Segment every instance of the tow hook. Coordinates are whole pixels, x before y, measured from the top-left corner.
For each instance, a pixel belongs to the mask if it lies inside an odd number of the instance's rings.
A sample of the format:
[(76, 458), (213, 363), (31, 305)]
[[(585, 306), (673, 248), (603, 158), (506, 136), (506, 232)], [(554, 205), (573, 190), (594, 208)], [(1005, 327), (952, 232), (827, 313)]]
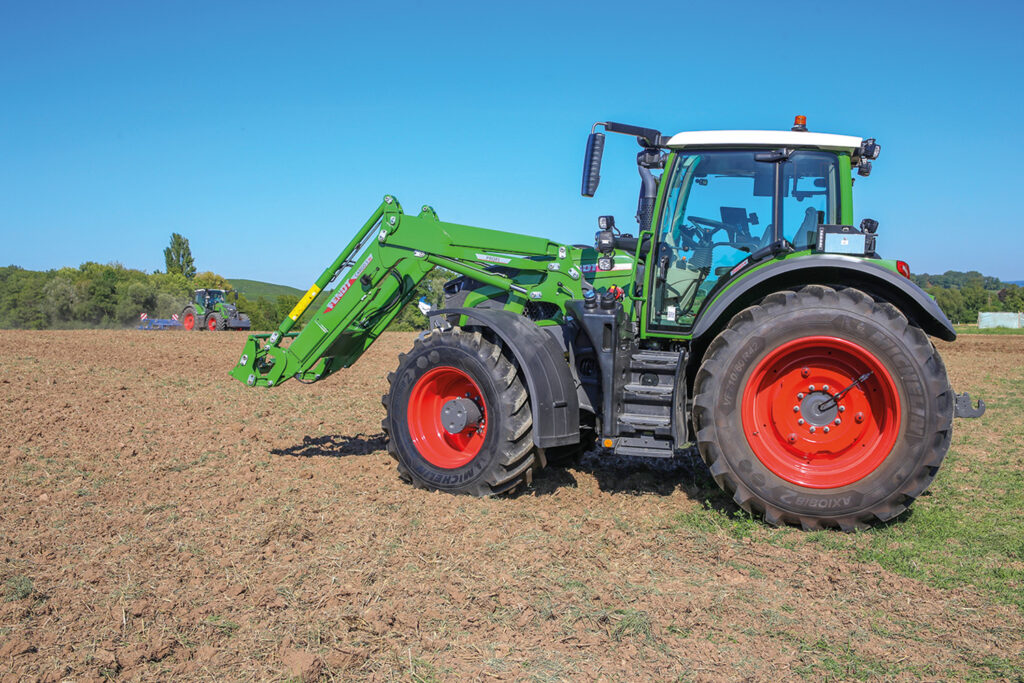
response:
[(960, 394), (955, 394), (954, 417), (959, 418), (976, 418), (980, 417), (985, 413), (986, 407), (985, 403), (983, 399), (978, 399), (978, 403), (976, 408), (974, 407), (969, 393), (965, 392)]

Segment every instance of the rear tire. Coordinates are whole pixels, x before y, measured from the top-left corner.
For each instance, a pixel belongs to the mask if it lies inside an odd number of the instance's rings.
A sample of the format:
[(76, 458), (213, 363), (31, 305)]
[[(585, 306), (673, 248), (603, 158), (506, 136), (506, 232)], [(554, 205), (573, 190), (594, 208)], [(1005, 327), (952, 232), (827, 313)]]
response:
[(197, 317), (194, 308), (188, 307), (184, 309), (182, 316), (182, 322), (183, 328), (187, 331), (197, 331), (202, 329), (201, 322)]
[[(745, 510), (762, 515), (769, 524), (798, 524), (807, 529), (835, 526), (847, 531), (894, 518), (931, 484), (950, 444), (953, 396), (942, 359), (923, 331), (911, 323), (891, 304), (876, 301), (861, 291), (812, 285), (798, 291), (780, 291), (736, 315), (708, 348), (695, 380), (693, 419), (699, 449), (715, 480)], [(870, 372), (868, 376), (834, 404), (830, 398)]]
[[(527, 393), (517, 368), (502, 352), (501, 347), (485, 340), (479, 332), (469, 332), (456, 327), (443, 331), (436, 329), (420, 335), (409, 354), (401, 354), (398, 369), (387, 377), (391, 388), (382, 400), (387, 412), (382, 427), (388, 438), (388, 451), (397, 461), (399, 475), (408, 482), (426, 489), (481, 496), (509, 493), (531, 482), (534, 471), (542, 466), (542, 460), (533, 442), (532, 415)], [(477, 405), (480, 417), (456, 435), (443, 429), (438, 415), (442, 407), (466, 395)]]

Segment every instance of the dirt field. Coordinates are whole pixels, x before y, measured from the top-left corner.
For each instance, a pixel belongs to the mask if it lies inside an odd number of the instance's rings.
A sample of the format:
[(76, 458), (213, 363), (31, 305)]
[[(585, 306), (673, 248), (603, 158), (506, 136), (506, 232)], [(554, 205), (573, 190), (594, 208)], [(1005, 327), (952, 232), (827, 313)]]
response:
[(512, 499), (477, 500), (426, 493), (401, 483), (383, 447), (380, 397), (398, 353), (411, 345), (412, 334), (386, 334), (355, 367), (315, 386), (288, 383), (273, 390), (249, 390), (225, 374), (243, 347), (240, 333), (0, 332), (0, 466), (0, 680), (174, 679), (578, 680), (981, 679), (1024, 680), (1024, 612), (1019, 601), (1024, 551), (1019, 533), (997, 542), (954, 538), (937, 551), (954, 553), (948, 567), (912, 544), (920, 524), (950, 514), (936, 529), (978, 523), (1019, 489), (972, 491), (980, 471), (1020, 472), (1024, 439), (1019, 388), (1009, 409), (999, 412), (1000, 396), (1024, 384), (1024, 338), (971, 336), (942, 349), (955, 387), (986, 395), (992, 408), (982, 421), (957, 421), (953, 450), (933, 489), (894, 525), (860, 534), (770, 529), (741, 515), (710, 488), (703, 468), (686, 459), (658, 472), (628, 461), (546, 470), (530, 490)]

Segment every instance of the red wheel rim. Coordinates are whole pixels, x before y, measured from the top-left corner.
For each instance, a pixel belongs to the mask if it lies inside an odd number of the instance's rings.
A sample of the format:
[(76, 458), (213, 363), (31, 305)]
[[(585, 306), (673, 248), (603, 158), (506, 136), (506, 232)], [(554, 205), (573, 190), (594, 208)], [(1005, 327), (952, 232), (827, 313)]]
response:
[[(487, 413), (480, 389), (469, 375), (455, 367), (443, 366), (432, 369), (420, 378), (411, 391), (408, 407), (408, 426), (414, 446), (427, 461), (438, 467), (452, 469), (460, 467), (471, 461), (479, 452), (486, 436)], [(450, 434), (442, 425), (441, 412), (446, 403), (459, 398), (468, 398), (476, 404), (482, 416), (479, 423), (470, 424), (460, 433)]]
[(195, 320), (194, 316), (190, 311), (184, 315), (182, 323), (185, 330), (193, 331), (195, 324)]
[[(875, 471), (892, 451), (900, 429), (901, 417), (897, 388), (890, 374), (876, 356), (858, 344), (837, 337), (813, 336), (790, 341), (770, 351), (754, 368), (743, 393), (742, 422), (747, 442), (762, 464), (782, 479), (804, 487), (822, 489), (842, 487), (860, 480)], [(833, 405), (829, 398), (845, 389), (866, 373), (872, 374), (844, 395)]]
[(210, 317), (207, 322), (207, 328), (211, 331), (217, 331), (217, 321), (214, 317)]

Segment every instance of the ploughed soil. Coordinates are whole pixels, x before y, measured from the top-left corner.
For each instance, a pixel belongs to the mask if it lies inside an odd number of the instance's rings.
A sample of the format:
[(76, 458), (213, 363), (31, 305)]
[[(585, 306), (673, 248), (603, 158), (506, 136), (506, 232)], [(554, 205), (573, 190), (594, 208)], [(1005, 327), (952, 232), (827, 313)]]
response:
[[(249, 389), (226, 375), (243, 346), (243, 334), (119, 331), (1, 332), (0, 345), (0, 680), (374, 679), (378, 680), (607, 679), (708, 680), (988, 678), (990, 657), (1022, 665), (1024, 620), (1020, 611), (968, 586), (940, 590), (834, 551), (799, 532), (763, 533), (760, 521), (736, 529), (718, 522), (736, 510), (710, 492), (703, 465), (689, 457), (650, 469), (643, 462), (586, 457), (578, 467), (544, 470), (529, 490), (511, 498), (475, 499), (430, 493), (402, 484), (385, 449), (380, 398), (399, 352), (410, 348), (413, 334), (387, 332), (356, 366), (314, 386), (290, 382), (270, 390)], [(976, 390), (980, 370), (1024, 360), (1024, 338), (969, 336), (942, 348), (955, 387)]]

